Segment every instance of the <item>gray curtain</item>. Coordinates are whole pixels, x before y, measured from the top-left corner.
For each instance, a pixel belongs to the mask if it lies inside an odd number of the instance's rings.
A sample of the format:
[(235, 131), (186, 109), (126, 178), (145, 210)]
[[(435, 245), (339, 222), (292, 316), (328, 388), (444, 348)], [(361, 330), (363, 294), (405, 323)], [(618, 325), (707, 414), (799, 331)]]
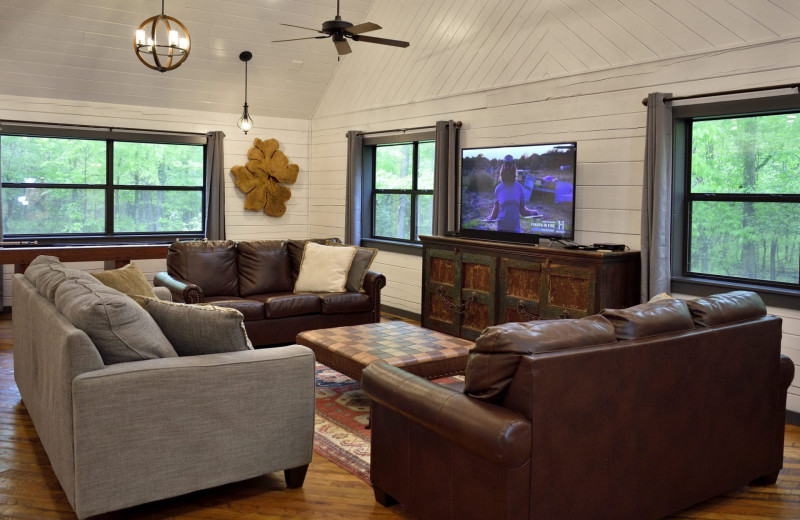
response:
[(225, 135), (221, 130), (207, 133), (206, 183), (205, 207), (206, 211), (206, 237), (211, 240), (222, 240), (226, 239), (225, 222), (225, 188), (223, 143)]
[(671, 234), (673, 135), (672, 106), (669, 101), (665, 102), (664, 98), (672, 95), (663, 93), (652, 93), (648, 95), (647, 111), (646, 144), (644, 160), (643, 194), (641, 220), (641, 298), (643, 302), (655, 295), (670, 290), (671, 268), (670, 264), (671, 254), (670, 238)]
[(451, 121), (439, 121), (436, 124), (434, 184), (433, 206), (434, 210), (432, 232), (434, 236), (456, 231), (457, 223), (456, 213), (458, 184), (457, 179), (457, 171), (459, 147), (459, 130), (462, 122)]
[(353, 130), (347, 132), (348, 147), (347, 158), (346, 196), (344, 240), (346, 244), (360, 245), (362, 234), (362, 210), (363, 168), (362, 164), (363, 156), (363, 135), (361, 131)]

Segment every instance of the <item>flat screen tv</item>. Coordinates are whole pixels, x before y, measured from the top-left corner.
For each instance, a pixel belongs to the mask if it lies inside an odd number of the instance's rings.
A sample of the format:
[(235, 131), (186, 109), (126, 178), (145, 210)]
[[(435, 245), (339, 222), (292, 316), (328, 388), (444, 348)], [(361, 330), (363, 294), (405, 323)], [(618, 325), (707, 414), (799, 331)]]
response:
[(474, 148), (464, 148), (461, 152), (461, 209), (459, 234), (464, 237), (517, 242), (538, 243), (539, 238), (574, 240), (576, 148), (576, 142)]

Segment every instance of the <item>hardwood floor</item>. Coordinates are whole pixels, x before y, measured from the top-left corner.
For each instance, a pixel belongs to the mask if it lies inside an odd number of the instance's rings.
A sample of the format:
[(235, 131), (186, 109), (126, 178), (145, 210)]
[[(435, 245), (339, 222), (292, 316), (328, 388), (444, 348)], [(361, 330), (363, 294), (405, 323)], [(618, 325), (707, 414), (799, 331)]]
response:
[[(237, 519), (260, 520), (297, 519), (340, 520), (414, 518), (399, 506), (386, 509), (375, 502), (370, 486), (314, 453), (304, 486), (294, 490), (285, 489), (282, 472), (95, 517), (99, 519), (173, 519), (220, 520)], [(0, 314), (0, 518), (29, 519), (75, 519), (74, 514), (51, 468), (13, 380), (12, 336), (10, 313)], [(786, 426), (785, 466), (776, 485), (761, 487), (745, 487), (686, 510), (671, 518), (720, 520), (767, 519), (800, 519), (800, 427)]]

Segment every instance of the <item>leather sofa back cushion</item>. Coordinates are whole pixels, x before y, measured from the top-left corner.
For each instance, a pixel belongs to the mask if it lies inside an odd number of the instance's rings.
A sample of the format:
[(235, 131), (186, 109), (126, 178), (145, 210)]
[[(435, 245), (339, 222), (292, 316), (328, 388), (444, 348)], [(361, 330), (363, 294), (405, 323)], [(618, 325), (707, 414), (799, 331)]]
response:
[(290, 262), (286, 244), (280, 240), (254, 240), (237, 243), (238, 253), (239, 295), (245, 297), (256, 294), (292, 291), (293, 287)]
[(699, 327), (705, 327), (766, 316), (766, 307), (758, 294), (750, 291), (735, 291), (692, 300), (685, 300), (691, 314), (695, 325)]
[(239, 285), (236, 245), (234, 241), (197, 241), (195, 242), (176, 242), (170, 245), (167, 257), (167, 268), (170, 275), (179, 279), (193, 283), (202, 288), (204, 296), (231, 295), (238, 295)]
[(623, 309), (603, 309), (600, 314), (609, 320), (614, 327), (617, 339), (622, 340), (634, 339), (649, 336), (693, 329), (694, 325), (692, 317), (686, 304), (683, 300), (675, 299), (663, 299), (650, 303), (646, 303)]
[(500, 403), (516, 371), (522, 356), (588, 346), (612, 343), (616, 341), (614, 328), (608, 320), (598, 315), (594, 315), (582, 319), (560, 320), (545, 320), (505, 324), (486, 328), (478, 338), (470, 354), (466, 370), (464, 392), (475, 398), (494, 403)]

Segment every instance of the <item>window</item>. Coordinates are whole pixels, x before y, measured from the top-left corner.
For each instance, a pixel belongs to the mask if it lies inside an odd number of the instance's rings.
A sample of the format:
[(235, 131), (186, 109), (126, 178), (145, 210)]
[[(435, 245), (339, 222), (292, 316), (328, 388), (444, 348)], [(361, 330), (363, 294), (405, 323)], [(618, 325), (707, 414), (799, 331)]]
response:
[[(673, 269), (680, 279), (775, 291), (800, 289), (800, 122), (798, 109), (749, 112), (742, 112), (740, 104), (717, 104), (720, 115), (682, 116), (676, 108), (676, 186), (675, 209), (680, 211), (675, 228), (680, 240), (672, 242), (679, 256), (673, 256)], [(714, 106), (686, 107), (685, 113), (708, 113)]]
[(3, 233), (5, 239), (43, 239), (47, 242), (151, 241), (155, 237), (165, 240), (179, 238), (203, 238), (204, 232), (205, 137), (183, 136), (159, 136), (156, 143), (152, 137), (133, 134), (96, 136), (94, 132), (60, 131), (47, 132), (67, 135), (45, 135), (29, 130), (17, 132), (4, 126), (4, 134), (0, 136), (0, 177), (2, 181)]
[(364, 139), (364, 183), (362, 207), (370, 209), (363, 212), (364, 239), (380, 242), (379, 246), (393, 243), (401, 246), (419, 244), (419, 235), (432, 234), (434, 179), (435, 145), (432, 132), (413, 136), (395, 136)]

